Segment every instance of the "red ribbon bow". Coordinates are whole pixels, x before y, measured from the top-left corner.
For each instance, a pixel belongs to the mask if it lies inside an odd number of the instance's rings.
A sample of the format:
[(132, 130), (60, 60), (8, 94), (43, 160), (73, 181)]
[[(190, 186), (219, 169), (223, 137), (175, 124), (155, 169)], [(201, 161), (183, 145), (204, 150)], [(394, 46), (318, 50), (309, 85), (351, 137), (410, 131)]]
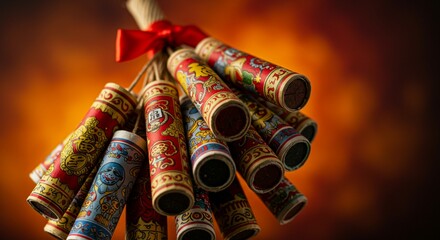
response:
[(194, 47), (202, 40), (208, 36), (195, 26), (184, 26), (174, 25), (164, 19), (151, 24), (146, 31), (136, 30), (128, 30), (118, 29), (116, 43), (116, 61), (119, 62), (130, 60), (135, 58), (145, 53), (155, 53), (162, 50), (166, 46), (175, 46), (186, 45)]

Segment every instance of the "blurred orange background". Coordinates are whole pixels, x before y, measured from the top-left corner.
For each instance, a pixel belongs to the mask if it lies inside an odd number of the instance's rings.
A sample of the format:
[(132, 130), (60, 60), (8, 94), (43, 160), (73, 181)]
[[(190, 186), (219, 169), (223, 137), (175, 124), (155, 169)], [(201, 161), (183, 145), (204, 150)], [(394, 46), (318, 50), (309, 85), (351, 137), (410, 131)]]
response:
[[(159, 1), (165, 15), (176, 24), (196, 24), (207, 33), (234, 47), (308, 76), (312, 83), (312, 96), (303, 111), (319, 123), (318, 135), (312, 145), (312, 153), (304, 168), (285, 174), (309, 199), (308, 205), (292, 223), (281, 226), (254, 194), (244, 187), (262, 230), (255, 239), (406, 239), (412, 237), (423, 239), (438, 233), (439, 202), (436, 196), (437, 184), (439, 124), (437, 116), (438, 77), (434, 70), (438, 40), (438, 29), (434, 30), (434, 12), (439, 3), (414, 4), (403, 1), (326, 1), (322, 0), (268, 1), (239, 0), (213, 1), (192, 0), (188, 1)], [(10, 239), (51, 239), (43, 230), (46, 221), (28, 206), (25, 200), (35, 185), (27, 175), (64, 137), (75, 128), (106, 82), (115, 82), (127, 87), (145, 62), (145, 57), (119, 64), (115, 62), (115, 37), (117, 28), (138, 29), (122, 0), (68, 1), (46, 1), (12, 1), (2, 4), (0, 11), (0, 107), (1, 111), (0, 126), (1, 169), (0, 236)], [(124, 218), (121, 218), (113, 239), (124, 239)], [(169, 239), (175, 239), (173, 220), (169, 218)]]

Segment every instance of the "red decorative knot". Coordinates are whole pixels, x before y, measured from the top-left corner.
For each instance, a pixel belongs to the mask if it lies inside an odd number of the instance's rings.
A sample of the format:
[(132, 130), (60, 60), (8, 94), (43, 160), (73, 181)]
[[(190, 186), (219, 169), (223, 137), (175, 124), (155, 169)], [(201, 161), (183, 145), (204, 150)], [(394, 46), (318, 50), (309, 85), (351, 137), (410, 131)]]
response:
[(153, 54), (161, 50), (165, 47), (170, 46), (176, 47), (182, 45), (187, 45), (194, 48), (199, 42), (208, 36), (197, 27), (192, 25), (186, 26), (174, 25), (170, 22), (165, 20), (161, 20), (152, 23), (145, 31), (139, 30), (128, 30), (118, 29), (116, 43), (116, 61), (119, 62), (130, 60), (135, 58), (143, 54)]

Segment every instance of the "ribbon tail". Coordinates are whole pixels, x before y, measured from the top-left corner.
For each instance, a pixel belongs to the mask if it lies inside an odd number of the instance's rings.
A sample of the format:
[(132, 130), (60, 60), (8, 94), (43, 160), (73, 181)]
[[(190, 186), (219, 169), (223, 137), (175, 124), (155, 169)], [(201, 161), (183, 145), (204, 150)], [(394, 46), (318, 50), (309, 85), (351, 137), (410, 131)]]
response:
[(116, 39), (116, 61), (119, 62), (127, 61), (136, 58), (152, 49), (159, 47), (163, 41), (157, 37), (155, 33), (146, 31), (134, 30), (128, 30), (118, 29)]

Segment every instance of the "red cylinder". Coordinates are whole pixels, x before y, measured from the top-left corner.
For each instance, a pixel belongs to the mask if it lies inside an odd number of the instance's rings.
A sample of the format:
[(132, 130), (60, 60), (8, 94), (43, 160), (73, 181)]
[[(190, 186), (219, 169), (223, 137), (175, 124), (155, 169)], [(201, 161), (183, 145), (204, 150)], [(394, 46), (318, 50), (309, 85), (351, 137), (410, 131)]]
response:
[(129, 116), (136, 107), (136, 99), (125, 89), (114, 83), (107, 83), (77, 128), (72, 134), (61, 152), (59, 160), (55, 160), (53, 164), (41, 179), (26, 201), (39, 213), (48, 218), (56, 220), (62, 217), (65, 212), (89, 174), (98, 161), (100, 156), (107, 146), (114, 132), (123, 126)]
[(201, 61), (193, 51), (189, 49), (182, 49), (173, 53), (169, 58), (167, 63), (169, 72), (180, 84), (193, 103), (202, 115), (204, 120), (215, 135), (220, 139), (226, 141), (232, 141), (241, 138), (245, 133), (249, 127), (250, 123), (250, 118), (245, 106), (230, 89), (209, 66), (201, 63)]
[(244, 137), (236, 141), (230, 142), (229, 145), (231, 152), (237, 167), (237, 170), (246, 181), (249, 187), (256, 193), (264, 193), (270, 191), (278, 185), (282, 179), (284, 174), (284, 169), (283, 164), (272, 150), (264, 141), (252, 125)]
[(148, 153), (152, 193), (152, 200), (154, 209), (159, 213), (165, 215), (178, 215), (190, 209), (194, 203), (193, 189), (190, 175), (189, 162), (187, 154), (187, 148), (177, 90), (173, 82), (157, 80), (152, 82), (147, 85), (144, 96), (146, 125), (148, 144)]
[(310, 96), (311, 88), (309, 80), (305, 76), (276, 65), (230, 47), (211, 37), (203, 39), (196, 47), (196, 53), (224, 79), (229, 81), (240, 87), (264, 97), (265, 99), (290, 111), (299, 110), (306, 104)]

